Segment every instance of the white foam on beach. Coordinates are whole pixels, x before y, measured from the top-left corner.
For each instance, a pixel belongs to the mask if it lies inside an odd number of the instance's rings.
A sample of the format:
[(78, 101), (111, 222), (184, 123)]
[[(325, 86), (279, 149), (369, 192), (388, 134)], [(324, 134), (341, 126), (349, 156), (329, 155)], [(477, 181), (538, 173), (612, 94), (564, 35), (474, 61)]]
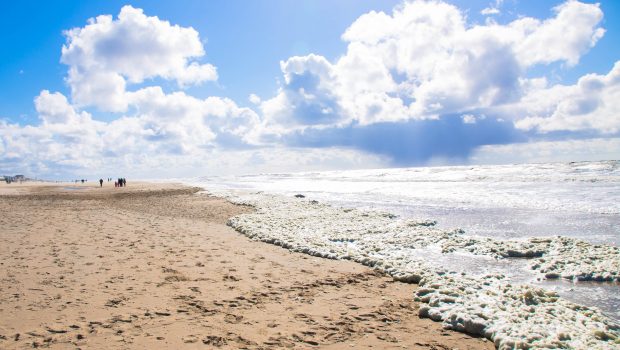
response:
[[(421, 284), (414, 298), (423, 303), (419, 315), (444, 323), (446, 328), (486, 337), (494, 341), (498, 348), (511, 349), (515, 347), (548, 348), (562, 347), (612, 349), (620, 345), (620, 328), (597, 309), (578, 305), (563, 299), (555, 292), (528, 285), (514, 285), (502, 274), (476, 274), (454, 271), (433, 263), (427, 253), (440, 251), (440, 255), (456, 252), (498, 258), (518, 256), (543, 256), (530, 265), (537, 271), (549, 275), (549, 266), (554, 266), (554, 273), (566, 278), (596, 277), (618, 279), (620, 250), (614, 247), (600, 246), (565, 238), (518, 241), (505, 241), (483, 238), (478, 240), (463, 236), (461, 230), (445, 231), (434, 227), (434, 222), (401, 220), (390, 214), (339, 208), (309, 200), (262, 194), (227, 196), (233, 202), (253, 206), (258, 210), (254, 213), (240, 215), (230, 219), (228, 224), (248, 237), (284, 247), (290, 250), (327, 258), (352, 260), (378, 269), (401, 281)], [(605, 256), (600, 262), (594, 263), (588, 258), (602, 252)], [(559, 263), (565, 260), (559, 253), (575, 258), (570, 265)], [(545, 259), (548, 263), (542, 271), (540, 259)]]
[[(402, 281), (420, 283), (421, 287), (415, 297), (422, 303), (421, 315), (444, 323), (446, 327), (492, 339), (500, 348), (533, 347), (617, 348), (619, 344), (620, 299), (617, 292), (620, 287), (620, 230), (620, 162), (594, 162), (473, 167), (413, 168), (291, 174), (271, 174), (236, 177), (208, 177), (185, 181), (238, 203), (253, 205), (257, 212), (232, 218), (229, 224), (240, 232), (255, 239), (279, 245), (291, 250), (329, 258), (353, 260), (379, 269)], [(307, 198), (293, 198), (296, 193), (303, 193)]]

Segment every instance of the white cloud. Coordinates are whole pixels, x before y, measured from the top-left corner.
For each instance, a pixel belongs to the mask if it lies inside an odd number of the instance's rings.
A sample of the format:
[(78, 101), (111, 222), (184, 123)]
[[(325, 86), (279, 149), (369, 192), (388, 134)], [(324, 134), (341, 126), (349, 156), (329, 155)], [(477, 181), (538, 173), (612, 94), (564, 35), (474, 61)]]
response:
[(90, 20), (85, 27), (72, 29), (65, 32), (67, 42), (62, 49), (61, 61), (70, 66), (67, 81), (71, 87), (73, 102), (81, 106), (96, 106), (102, 110), (115, 112), (124, 111), (127, 107), (124, 93), (127, 83), (133, 84), (142, 82), (146, 79), (158, 77), (176, 81), (181, 87), (217, 79), (216, 68), (210, 64), (201, 64), (195, 60), (205, 55), (204, 49), (197, 31), (190, 27), (186, 28), (171, 24), (156, 17), (147, 17), (142, 10), (127, 5), (122, 8), (116, 20), (106, 14)]
[(86, 112), (78, 113), (73, 106), (71, 106), (65, 96), (60, 93), (51, 93), (44, 89), (35, 99), (35, 106), (41, 120), (46, 124), (65, 124), (69, 125), (74, 124), (78, 124), (85, 121), (90, 121), (90, 115)]
[(474, 115), (470, 114), (465, 114), (461, 116), (461, 118), (465, 124), (475, 124), (476, 122), (476, 118)]
[(253, 93), (249, 95), (248, 100), (252, 103), (257, 105), (261, 103), (261, 98), (255, 94)]
[[(59, 166), (68, 169), (97, 169), (115, 166), (121, 169), (131, 168), (136, 164), (167, 167), (163, 161), (173, 157), (196, 160), (196, 167), (218, 149), (247, 149), (252, 147), (260, 117), (251, 109), (238, 107), (231, 99), (215, 97), (199, 99), (180, 91), (167, 94), (158, 86), (151, 86), (132, 91), (125, 90), (127, 85), (155, 77), (175, 80), (182, 85), (216, 78), (214, 67), (189, 60), (205, 54), (197, 32), (191, 28), (183, 28), (143, 14), (141, 10), (125, 5), (116, 21), (110, 16), (100, 16), (89, 21), (87, 26), (66, 32), (68, 42), (63, 48), (62, 61), (69, 65), (67, 81), (71, 88), (74, 105), (61, 93), (44, 90), (34, 100), (41, 123), (35, 126), (23, 126), (0, 123), (0, 142), (3, 146), (0, 164), (6, 169), (14, 168), (35, 169), (42, 171)], [(96, 106), (103, 110), (127, 113), (107, 123), (94, 120), (90, 113), (80, 109), (86, 106)]]
[(490, 4), (489, 7), (483, 9), (480, 13), (483, 15), (488, 15), (486, 16), (492, 15), (496, 15), (501, 13), (500, 8), (502, 6), (503, 0), (495, 0), (495, 2)]
[(260, 108), (267, 117), (268, 126), (272, 131), (283, 130), (294, 130), (297, 126), (310, 125), (331, 125), (339, 122), (345, 116), (336, 109), (333, 80), (332, 65), (322, 56), (312, 54), (304, 57), (294, 56), (280, 63), (285, 82), (278, 95), (270, 100), (263, 101)]
[(73, 102), (79, 106), (97, 106), (101, 111), (118, 112), (122, 112), (126, 110), (128, 106), (126, 98), (126, 84), (125, 80), (121, 75), (111, 72), (93, 70), (89, 70), (81, 72), (73, 66), (69, 71), (67, 81), (71, 89)]
[(181, 140), (185, 148), (214, 146), (217, 138), (227, 138), (227, 143), (235, 139), (238, 145), (245, 144), (251, 144), (252, 133), (259, 122), (259, 117), (254, 111), (248, 108), (240, 108), (232, 100), (225, 98), (211, 97), (201, 100), (181, 92), (177, 92), (167, 95), (158, 87), (151, 87), (130, 94), (129, 100), (137, 109), (137, 116), (148, 123), (150, 129), (162, 137), (167, 136), (174, 140)]
[(527, 66), (540, 63), (546, 64), (558, 61), (564, 61), (571, 66), (578, 63), (581, 56), (597, 43), (599, 39), (603, 37), (605, 30), (597, 26), (603, 18), (603, 13), (600, 9), (598, 4), (587, 4), (576, 1), (568, 1), (554, 8), (556, 16), (544, 21), (528, 18), (519, 19), (510, 25), (513, 30), (522, 31), (524, 35), (516, 46), (516, 50), (520, 62)]
[[(477, 130), (484, 134), (498, 129), (510, 138), (509, 123), (495, 123), (502, 118), (533, 134), (557, 131), (593, 131), (610, 135), (620, 132), (620, 62), (606, 75), (587, 74), (574, 85), (549, 85), (546, 77), (527, 78), (528, 68), (560, 61), (567, 67), (574, 65), (605, 33), (599, 26), (603, 15), (598, 5), (569, 1), (555, 8), (554, 16), (546, 20), (523, 17), (503, 25), (490, 21), (483, 25), (472, 25), (457, 7), (438, 1), (413, 1), (397, 6), (391, 14), (373, 11), (359, 17), (341, 36), (347, 43), (346, 52), (333, 62), (318, 54), (291, 57), (279, 63), (284, 78), (276, 96), (263, 100), (253, 93), (248, 99), (260, 109), (262, 115), (222, 97), (196, 98), (182, 91), (166, 93), (160, 86), (130, 87), (157, 78), (175, 81), (179, 87), (217, 79), (216, 68), (199, 60), (205, 53), (197, 31), (144, 15), (142, 10), (125, 5), (116, 20), (111, 16), (99, 16), (84, 27), (66, 31), (67, 42), (62, 51), (62, 62), (69, 66), (66, 80), (71, 90), (71, 101), (58, 92), (42, 91), (34, 101), (41, 123), (33, 127), (0, 122), (0, 168), (50, 173), (60, 168), (78, 171), (123, 171), (144, 177), (175, 176), (180, 174), (307, 170), (385, 166), (385, 160), (395, 156), (408, 157), (426, 153), (405, 149), (408, 144), (419, 145), (433, 138), (435, 125), (456, 129)], [(392, 132), (404, 125), (412, 132), (423, 130), (419, 143), (393, 142), (375, 148), (355, 142), (384, 142), (385, 129), (371, 130), (370, 125), (387, 124)], [(521, 149), (533, 159), (543, 159), (530, 148), (507, 147), (481, 148), (474, 159), (488, 159)], [(122, 114), (108, 123), (95, 120), (85, 109), (91, 107)], [(293, 138), (301, 146), (306, 136), (325, 148), (290, 149), (282, 145)], [(607, 140), (588, 143), (593, 153), (616, 144)], [(571, 146), (543, 143), (540, 150), (564, 146), (567, 152), (587, 144), (575, 142)], [(456, 139), (444, 148), (445, 156), (453, 148), (469, 147)], [(381, 157), (353, 149), (377, 150)], [(417, 129), (419, 120), (426, 120), (426, 129)], [(331, 133), (331, 141), (323, 138), (322, 132)], [(328, 148), (335, 143), (349, 148)], [(489, 5), (498, 10), (502, 1)], [(443, 138), (454, 134), (438, 132)], [(349, 135), (351, 140), (336, 140)], [(447, 122), (433, 120), (447, 117)]]
[(34, 166), (39, 169), (47, 164), (69, 167), (89, 167), (98, 165), (103, 145), (101, 137), (105, 124), (93, 120), (88, 112), (78, 112), (68, 102), (65, 96), (59, 93), (50, 93), (45, 90), (35, 99), (35, 105), (41, 120), (40, 126), (20, 126), (16, 124), (0, 123), (0, 142), (5, 145), (5, 150), (0, 157), (0, 165), (5, 169), (11, 169), (10, 164), (15, 164), (15, 168), (30, 169)]
[[(166, 178), (193, 175), (219, 175), (262, 172), (309, 171), (350, 168), (383, 167), (387, 165), (381, 157), (354, 150), (342, 148), (309, 148), (269, 147), (242, 149), (210, 147), (200, 147), (191, 140), (191, 134), (185, 139), (190, 147), (183, 150), (183, 134), (189, 132), (182, 130), (168, 140), (160, 138), (162, 129), (171, 128), (170, 124), (153, 125), (148, 117), (123, 117), (97, 128), (99, 136), (70, 141), (68, 130), (51, 129), (49, 125), (33, 126), (22, 126), (0, 122), (0, 168), (9, 173), (22, 173), (61, 178), (76, 177), (96, 178), (110, 176), (124, 176), (132, 178)], [(227, 119), (225, 115), (213, 117)]]
[(482, 9), (480, 13), (483, 15), (495, 15), (500, 13), (500, 11), (498, 8), (492, 7), (487, 7), (487, 8)]
[(522, 112), (525, 117), (516, 121), (515, 126), (527, 130), (535, 129), (539, 132), (593, 130), (606, 134), (612, 134), (620, 132), (620, 83), (620, 61), (618, 61), (607, 75), (588, 74), (578, 80), (577, 84), (568, 86), (562, 85), (532, 89), (515, 108), (509, 108), (504, 113)]
[(503, 26), (492, 22), (485, 25), (470, 25), (466, 23), (466, 16), (455, 6), (435, 1), (412, 1), (396, 7), (391, 15), (381, 12), (372, 11), (359, 17), (341, 36), (348, 43), (347, 52), (333, 63), (316, 53), (302, 57), (293, 57), (281, 63), (285, 83), (274, 98), (263, 101), (261, 107), (269, 129), (278, 133), (312, 127), (337, 126), (353, 122), (362, 125), (418, 119), (433, 119), (448, 114), (466, 113), (478, 109), (490, 109), (516, 103), (523, 97), (527, 86), (534, 84), (526, 76), (527, 69), (533, 65), (562, 62), (572, 65), (603, 36), (604, 30), (598, 26), (602, 18), (602, 12), (597, 4), (585, 4), (575, 1), (569, 1), (555, 8), (555, 16), (543, 21), (525, 16)]
[[(257, 113), (247, 108), (240, 108), (230, 99), (215, 97), (198, 99), (181, 92), (165, 94), (160, 87), (150, 87), (126, 94), (135, 112), (107, 123), (93, 120), (89, 113), (76, 110), (62, 94), (43, 91), (34, 101), (42, 123), (36, 126), (22, 126), (3, 123), (0, 127), (0, 142), (5, 148), (0, 159), (11, 159), (23, 169), (36, 160), (45, 160), (44, 164), (35, 166), (39, 169), (47, 163), (74, 169), (95, 169), (104, 167), (108, 164), (115, 164), (121, 168), (131, 167), (134, 160), (144, 164), (143, 158), (149, 158), (150, 163), (174, 156), (193, 158), (198, 162), (204, 161), (214, 149), (251, 148), (254, 129), (259, 122)], [(167, 165), (159, 163), (158, 168)]]

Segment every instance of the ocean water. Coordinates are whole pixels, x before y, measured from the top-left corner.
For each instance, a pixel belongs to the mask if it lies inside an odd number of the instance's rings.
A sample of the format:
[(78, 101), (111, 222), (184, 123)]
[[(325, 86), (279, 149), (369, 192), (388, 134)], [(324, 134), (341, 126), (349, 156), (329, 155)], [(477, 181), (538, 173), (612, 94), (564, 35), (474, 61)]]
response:
[[(306, 198), (339, 207), (393, 213), (404, 219), (435, 220), (438, 228), (448, 229), (457, 228), (462, 230), (464, 236), (502, 240), (525, 240), (531, 237), (565, 236), (600, 245), (620, 246), (620, 161), (604, 161), (599, 162), (582, 162), (489, 166), (454, 166), (295, 173), (264, 174), (230, 177), (203, 177), (187, 180), (194, 185), (198, 185), (215, 194), (263, 193), (279, 195), (289, 198), (302, 193)], [(465, 273), (474, 276), (489, 273), (503, 273), (512, 282), (538, 286), (558, 292), (560, 296), (577, 303), (598, 308), (613, 320), (620, 323), (620, 287), (619, 283), (581, 282), (542, 279), (528, 268), (526, 259), (496, 259), (485, 256), (462, 254), (446, 254), (431, 248), (410, 253), (422, 255), (428, 261), (450, 270)]]
[(204, 177), (196, 180), (211, 191), (234, 190), (261, 191), (289, 196), (299, 194), (341, 206), (392, 212), (406, 218), (435, 219), (441, 227), (458, 227), (464, 229), (466, 234), (505, 238), (559, 235), (574, 237), (594, 243), (620, 245), (620, 161), (484, 166), (431, 167), (278, 174), (266, 174), (231, 177)]

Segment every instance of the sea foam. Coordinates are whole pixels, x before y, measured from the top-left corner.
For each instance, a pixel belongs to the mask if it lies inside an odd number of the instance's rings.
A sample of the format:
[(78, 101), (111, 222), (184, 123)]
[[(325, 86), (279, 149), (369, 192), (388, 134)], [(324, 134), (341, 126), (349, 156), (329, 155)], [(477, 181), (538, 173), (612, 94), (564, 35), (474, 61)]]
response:
[(611, 246), (591, 244), (577, 239), (559, 236), (518, 240), (500, 240), (491, 238), (466, 236), (461, 229), (448, 230), (437, 228), (434, 221), (403, 220), (390, 213), (335, 207), (312, 200), (260, 193), (244, 193), (227, 191), (224, 196), (235, 203), (255, 206), (256, 211), (231, 218), (227, 224), (251, 238), (278, 245), (293, 251), (334, 259), (349, 259), (380, 270), (401, 281), (420, 285), (413, 298), (421, 303), (419, 315), (443, 322), (446, 328), (488, 338), (500, 349), (525, 348), (571, 348), (614, 349), (620, 347), (620, 327), (596, 308), (583, 306), (567, 301), (554, 292), (528, 285), (511, 283), (504, 275), (495, 273), (478, 275), (455, 271), (435, 264), (425, 258), (425, 252), (438, 251), (442, 254), (466, 254), (504, 259), (518, 257), (529, 258), (529, 267), (542, 278), (557, 278), (600, 281), (619, 281), (620, 249)]

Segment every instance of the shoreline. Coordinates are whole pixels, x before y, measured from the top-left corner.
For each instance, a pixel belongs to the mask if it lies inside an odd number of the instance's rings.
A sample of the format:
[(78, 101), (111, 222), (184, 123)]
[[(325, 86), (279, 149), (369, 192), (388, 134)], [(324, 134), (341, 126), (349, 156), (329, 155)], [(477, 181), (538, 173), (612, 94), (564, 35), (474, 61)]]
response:
[[(528, 347), (539, 348), (615, 348), (620, 342), (619, 325), (596, 308), (573, 303), (561, 297), (555, 292), (528, 284), (512, 283), (502, 274), (489, 272), (479, 276), (453, 271), (434, 265), (413, 251), (433, 247), (441, 247), (442, 253), (461, 253), (496, 257), (500, 259), (527, 258), (533, 271), (540, 269), (547, 279), (583, 279), (595, 281), (617, 281), (618, 248), (596, 245), (566, 237), (544, 238), (532, 238), (526, 241), (502, 241), (486, 238), (463, 237), (460, 229), (449, 231), (436, 228), (433, 221), (401, 220), (389, 213), (336, 207), (302, 197), (296, 198), (252, 192), (220, 194), (234, 203), (254, 205), (256, 212), (239, 215), (229, 220), (229, 225), (249, 237), (294, 251), (337, 260), (351, 260), (383, 272), (400, 281), (419, 284), (415, 299), (423, 304), (419, 311), (420, 316), (443, 322), (444, 327), (491, 339), (498, 348)], [(550, 266), (559, 272), (549, 275)], [(549, 266), (542, 270), (539, 262)]]
[(428, 348), (493, 349), (491, 341), (444, 329), (441, 324), (418, 317), (419, 304), (412, 300), (417, 286), (394, 281), (390, 277), (351, 261), (329, 260), (289, 251), (276, 246), (252, 240), (225, 225), (233, 215), (250, 212), (249, 208), (234, 205), (223, 199), (196, 193), (198, 189), (175, 184), (131, 183), (125, 188), (84, 186), (85, 190), (66, 190), (66, 184), (20, 185), (19, 190), (0, 188), (1, 232), (0, 262), (2, 267), (0, 294), (0, 348), (44, 347), (63, 348), (74, 345), (83, 348), (258, 348)]

